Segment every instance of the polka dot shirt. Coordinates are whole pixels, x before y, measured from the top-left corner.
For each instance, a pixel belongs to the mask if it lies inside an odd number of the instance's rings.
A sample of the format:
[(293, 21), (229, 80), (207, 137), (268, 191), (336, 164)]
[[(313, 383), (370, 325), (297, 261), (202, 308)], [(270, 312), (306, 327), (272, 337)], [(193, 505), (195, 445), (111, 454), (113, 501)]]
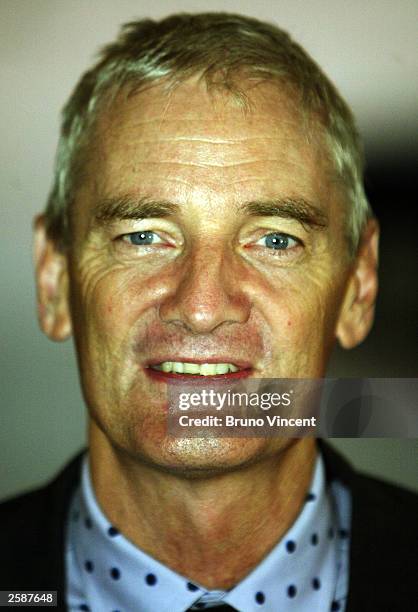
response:
[(281, 612), (344, 611), (348, 588), (349, 530), (351, 515), (351, 498), (348, 490), (336, 481), (327, 486), (322, 458), (318, 456), (312, 481), (302, 509), (296, 521), (282, 539), (252, 572), (229, 591), (207, 591), (203, 586), (190, 581), (154, 559), (128, 541), (106, 518), (98, 504), (92, 488), (87, 457), (83, 461), (81, 486), (72, 499), (67, 529), (66, 563), (67, 581), (67, 604), (70, 611), (81, 610), (99, 612), (181, 612), (188, 610), (204, 610), (220, 604), (228, 604), (241, 612)]

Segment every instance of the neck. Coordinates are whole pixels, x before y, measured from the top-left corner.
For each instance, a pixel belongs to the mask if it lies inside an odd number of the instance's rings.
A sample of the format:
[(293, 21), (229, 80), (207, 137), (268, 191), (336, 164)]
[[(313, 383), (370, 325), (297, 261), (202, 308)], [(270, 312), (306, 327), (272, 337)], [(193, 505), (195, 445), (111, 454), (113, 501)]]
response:
[(101, 431), (92, 425), (90, 436), (90, 462), (93, 486), (99, 505), (112, 524), (139, 548), (177, 572), (209, 589), (229, 589), (246, 576), (280, 540), (295, 520), (301, 509), (311, 480), (316, 453), (315, 441), (309, 438), (294, 440), (283, 450), (244, 469), (200, 479), (190, 479), (156, 469), (125, 455), (111, 446)]

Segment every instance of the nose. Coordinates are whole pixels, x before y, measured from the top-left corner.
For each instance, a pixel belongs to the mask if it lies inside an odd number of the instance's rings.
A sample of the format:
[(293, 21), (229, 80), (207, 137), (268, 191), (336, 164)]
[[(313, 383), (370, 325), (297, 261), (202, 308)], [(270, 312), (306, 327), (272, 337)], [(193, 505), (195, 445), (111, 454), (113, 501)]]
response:
[(207, 247), (191, 255), (183, 269), (179, 280), (160, 306), (160, 317), (164, 322), (177, 324), (185, 327), (193, 334), (209, 334), (224, 323), (244, 323), (249, 319), (251, 306), (249, 298), (240, 290), (239, 271), (232, 253), (230, 256), (216, 248), (211, 249)]

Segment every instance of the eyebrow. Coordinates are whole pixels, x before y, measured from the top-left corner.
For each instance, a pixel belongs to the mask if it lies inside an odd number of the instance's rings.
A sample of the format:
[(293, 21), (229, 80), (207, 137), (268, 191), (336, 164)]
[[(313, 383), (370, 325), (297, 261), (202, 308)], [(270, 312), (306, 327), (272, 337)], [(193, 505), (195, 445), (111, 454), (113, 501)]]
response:
[[(93, 215), (96, 221), (107, 223), (124, 220), (139, 220), (149, 218), (155, 218), (168, 217), (181, 212), (181, 206), (166, 200), (157, 200), (146, 196), (138, 198), (130, 196), (119, 196), (102, 200), (96, 204), (93, 210)], [(245, 215), (251, 216), (278, 217), (296, 220), (305, 226), (318, 229), (328, 227), (328, 215), (317, 206), (303, 198), (287, 198), (277, 198), (262, 200), (249, 201), (238, 206), (238, 212)]]
[(138, 220), (146, 218), (166, 217), (179, 212), (180, 208), (179, 206), (171, 202), (163, 200), (156, 200), (148, 197), (134, 198), (130, 196), (123, 196), (119, 197), (107, 198), (97, 203), (93, 210), (93, 215), (95, 220), (107, 223), (123, 220)]
[(292, 219), (297, 221), (304, 225), (312, 228), (321, 229), (328, 226), (328, 215), (317, 206), (303, 198), (274, 198), (264, 201), (252, 201), (244, 204), (239, 208), (243, 213), (252, 216), (257, 216), (278, 217)]

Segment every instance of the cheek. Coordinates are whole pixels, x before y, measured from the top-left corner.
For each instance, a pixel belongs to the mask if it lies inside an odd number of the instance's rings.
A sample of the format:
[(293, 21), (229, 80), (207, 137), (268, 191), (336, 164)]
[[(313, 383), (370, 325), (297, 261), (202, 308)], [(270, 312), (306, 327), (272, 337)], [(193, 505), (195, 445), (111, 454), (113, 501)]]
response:
[(96, 284), (94, 289), (85, 301), (85, 309), (89, 314), (89, 324), (101, 332), (112, 337), (118, 336), (131, 327), (134, 320), (135, 311), (141, 308), (142, 304), (141, 297), (144, 293), (138, 282), (134, 283), (132, 278), (116, 273), (110, 273)]
[(84, 327), (88, 327), (89, 333), (94, 330), (101, 334), (109, 335), (113, 337), (122, 335), (133, 327), (144, 311), (149, 309), (154, 305), (159, 292), (157, 282), (149, 278), (145, 278), (136, 270), (121, 269), (123, 270), (112, 270), (102, 274), (97, 273), (93, 277), (82, 279), (78, 284), (78, 289), (75, 293), (77, 314), (82, 319)]
[(157, 273), (145, 273), (139, 263), (133, 266), (115, 266), (109, 270), (102, 266), (95, 269), (91, 266), (89, 270), (75, 278), (73, 296), (75, 316), (74, 335), (81, 355), (93, 362), (92, 367), (105, 367), (107, 372), (112, 363), (117, 367), (117, 362), (129, 362), (137, 350), (136, 342), (138, 337), (142, 337), (158, 317), (158, 309), (165, 296), (174, 291), (177, 271), (172, 265)]
[(265, 317), (270, 321), (270, 326), (273, 331), (273, 336), (277, 343), (278, 349), (285, 348), (289, 350), (308, 350), (309, 345), (320, 345), (327, 346), (328, 339), (333, 338), (338, 311), (339, 297), (338, 284), (320, 282), (305, 275), (299, 278), (285, 279), (281, 282), (269, 287), (267, 293), (261, 303), (269, 304), (268, 308), (264, 308)]

